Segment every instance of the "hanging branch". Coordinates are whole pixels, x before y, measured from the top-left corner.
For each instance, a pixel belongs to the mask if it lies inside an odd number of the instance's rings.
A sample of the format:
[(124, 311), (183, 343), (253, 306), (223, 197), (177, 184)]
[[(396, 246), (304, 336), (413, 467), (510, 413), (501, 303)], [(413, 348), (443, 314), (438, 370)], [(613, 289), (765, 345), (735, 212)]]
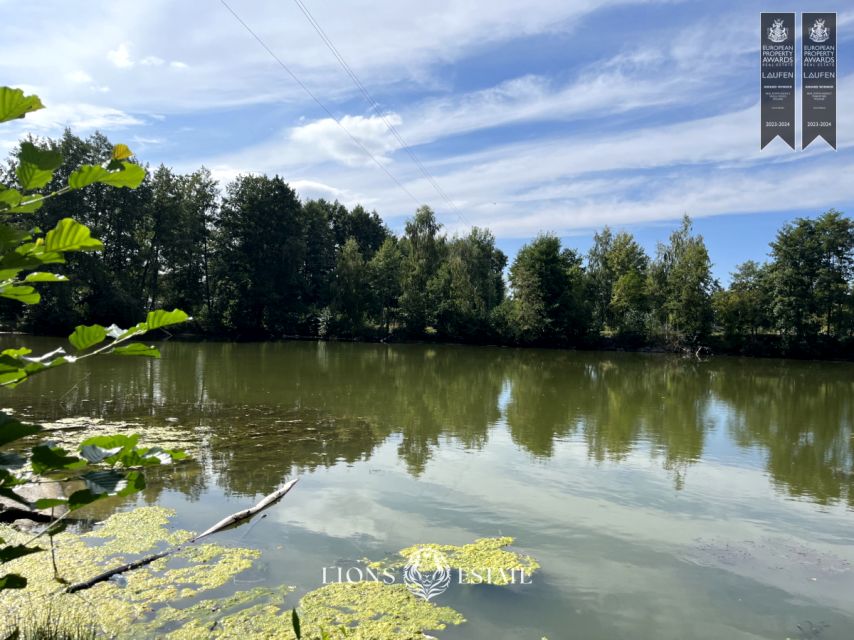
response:
[(157, 560), (182, 550), (186, 546), (194, 543), (203, 538), (218, 532), (224, 529), (245, 521), (264, 509), (268, 508), (284, 497), (299, 480), (295, 478), (264, 498), (251, 508), (239, 511), (224, 518), (200, 534), (175, 547), (137, 560), (106, 571), (86, 581), (71, 585), (65, 589), (65, 593), (73, 593), (87, 589), (114, 576), (149, 564)]

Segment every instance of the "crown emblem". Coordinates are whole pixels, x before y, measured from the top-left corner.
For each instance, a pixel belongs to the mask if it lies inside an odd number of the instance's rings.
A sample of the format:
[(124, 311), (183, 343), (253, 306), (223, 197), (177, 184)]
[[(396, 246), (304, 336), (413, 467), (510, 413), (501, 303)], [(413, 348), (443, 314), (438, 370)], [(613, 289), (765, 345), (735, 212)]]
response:
[(816, 19), (809, 32), (809, 37), (813, 42), (820, 43), (827, 41), (830, 37), (829, 30), (825, 25), (825, 19)]
[(775, 19), (771, 27), (768, 28), (767, 39), (774, 43), (780, 43), (785, 42), (788, 38), (788, 28), (784, 26), (783, 19)]

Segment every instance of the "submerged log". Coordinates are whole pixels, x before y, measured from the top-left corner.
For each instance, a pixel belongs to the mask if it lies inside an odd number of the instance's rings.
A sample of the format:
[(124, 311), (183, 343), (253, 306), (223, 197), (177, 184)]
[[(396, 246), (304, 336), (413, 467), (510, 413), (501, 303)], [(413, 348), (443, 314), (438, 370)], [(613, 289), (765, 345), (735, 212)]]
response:
[(65, 589), (65, 593), (73, 593), (87, 589), (99, 583), (126, 572), (149, 564), (157, 560), (182, 550), (186, 546), (194, 543), (203, 538), (225, 529), (244, 522), (254, 515), (276, 503), (285, 496), (299, 480), (295, 478), (264, 498), (252, 507), (227, 516), (200, 534), (173, 548), (141, 558), (137, 560), (106, 571), (86, 581), (71, 585)]

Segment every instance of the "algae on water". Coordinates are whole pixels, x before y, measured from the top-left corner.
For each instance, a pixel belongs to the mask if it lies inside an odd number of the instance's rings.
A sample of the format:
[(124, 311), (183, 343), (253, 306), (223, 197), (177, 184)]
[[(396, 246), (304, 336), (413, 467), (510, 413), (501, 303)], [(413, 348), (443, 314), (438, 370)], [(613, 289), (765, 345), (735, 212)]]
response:
[[(459, 571), (460, 582), (467, 584), (480, 584), (485, 583), (498, 586), (505, 586), (520, 578), (522, 573), (529, 578), (540, 566), (532, 557), (507, 549), (514, 541), (513, 537), (478, 538), (472, 543), (459, 546), (454, 545), (422, 544), (410, 546), (398, 552), (399, 558), (375, 562), (368, 562), (368, 566), (375, 569), (400, 569), (416, 557), (441, 558), (450, 568)], [(423, 569), (432, 570), (437, 568), (428, 564)]]
[[(101, 636), (111, 638), (172, 638), (176, 640), (203, 638), (246, 640), (273, 638), (293, 639), (290, 610), (298, 605), (303, 625), (303, 637), (309, 640), (351, 638), (358, 640), (410, 640), (466, 621), (460, 613), (414, 596), (404, 585), (369, 581), (329, 584), (309, 592), (297, 603), (288, 599), (293, 588), (286, 585), (274, 588), (257, 587), (222, 597), (213, 591), (225, 586), (260, 557), (258, 551), (209, 543), (194, 545), (113, 580), (100, 583), (81, 593), (64, 594), (64, 584), (55, 580), (49, 552), (22, 557), (4, 565), (4, 569), (28, 577), (28, 588), (18, 591), (4, 591), (0, 597), (0, 637), (6, 637), (15, 621), (30, 619), (46, 610), (60, 612), (65, 625), (96, 629)], [(91, 533), (62, 532), (54, 537), (58, 575), (67, 582), (77, 582), (137, 558), (184, 542), (193, 536), (192, 532), (168, 529), (173, 510), (151, 506), (113, 514)], [(420, 545), (401, 550), (397, 559), (372, 566), (403, 566), (414, 553), (427, 547), (443, 553), (452, 567), (463, 572), (486, 568), (532, 572), (538, 568), (536, 561), (507, 549), (513, 538), (486, 538), (467, 545)], [(10, 544), (22, 543), (27, 536), (8, 526), (0, 526), (0, 536)]]

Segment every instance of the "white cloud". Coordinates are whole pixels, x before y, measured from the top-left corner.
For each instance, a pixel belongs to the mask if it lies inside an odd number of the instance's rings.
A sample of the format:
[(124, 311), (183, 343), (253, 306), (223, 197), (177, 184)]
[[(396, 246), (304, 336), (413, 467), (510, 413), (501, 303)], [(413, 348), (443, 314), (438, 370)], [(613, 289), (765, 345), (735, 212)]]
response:
[(108, 60), (117, 68), (128, 68), (132, 67), (134, 63), (130, 58), (129, 45), (126, 43), (121, 43), (116, 49), (108, 51), (107, 56)]
[(289, 182), (290, 186), (298, 193), (303, 200), (316, 199), (339, 200), (346, 204), (355, 203), (351, 195), (343, 190), (321, 182), (310, 180), (297, 179)]
[(81, 70), (75, 70), (66, 74), (66, 78), (70, 81), (74, 83), (91, 83), (93, 79), (89, 74)]
[(150, 55), (152, 56), (147, 56), (143, 58), (140, 62), (141, 65), (146, 66), (162, 66), (165, 62), (161, 57)]
[(171, 67), (177, 69), (184, 69), (188, 68), (189, 65), (181, 61), (171, 61), (170, 64)]
[(311, 159), (317, 161), (328, 159), (352, 166), (374, 164), (354, 139), (368, 150), (381, 162), (389, 162), (387, 154), (398, 147), (385, 122), (395, 126), (399, 125), (402, 119), (396, 114), (387, 114), (383, 116), (344, 116), (340, 121), (341, 127), (332, 118), (326, 118), (293, 128), (290, 133), (290, 139), (301, 153), (302, 160)]

